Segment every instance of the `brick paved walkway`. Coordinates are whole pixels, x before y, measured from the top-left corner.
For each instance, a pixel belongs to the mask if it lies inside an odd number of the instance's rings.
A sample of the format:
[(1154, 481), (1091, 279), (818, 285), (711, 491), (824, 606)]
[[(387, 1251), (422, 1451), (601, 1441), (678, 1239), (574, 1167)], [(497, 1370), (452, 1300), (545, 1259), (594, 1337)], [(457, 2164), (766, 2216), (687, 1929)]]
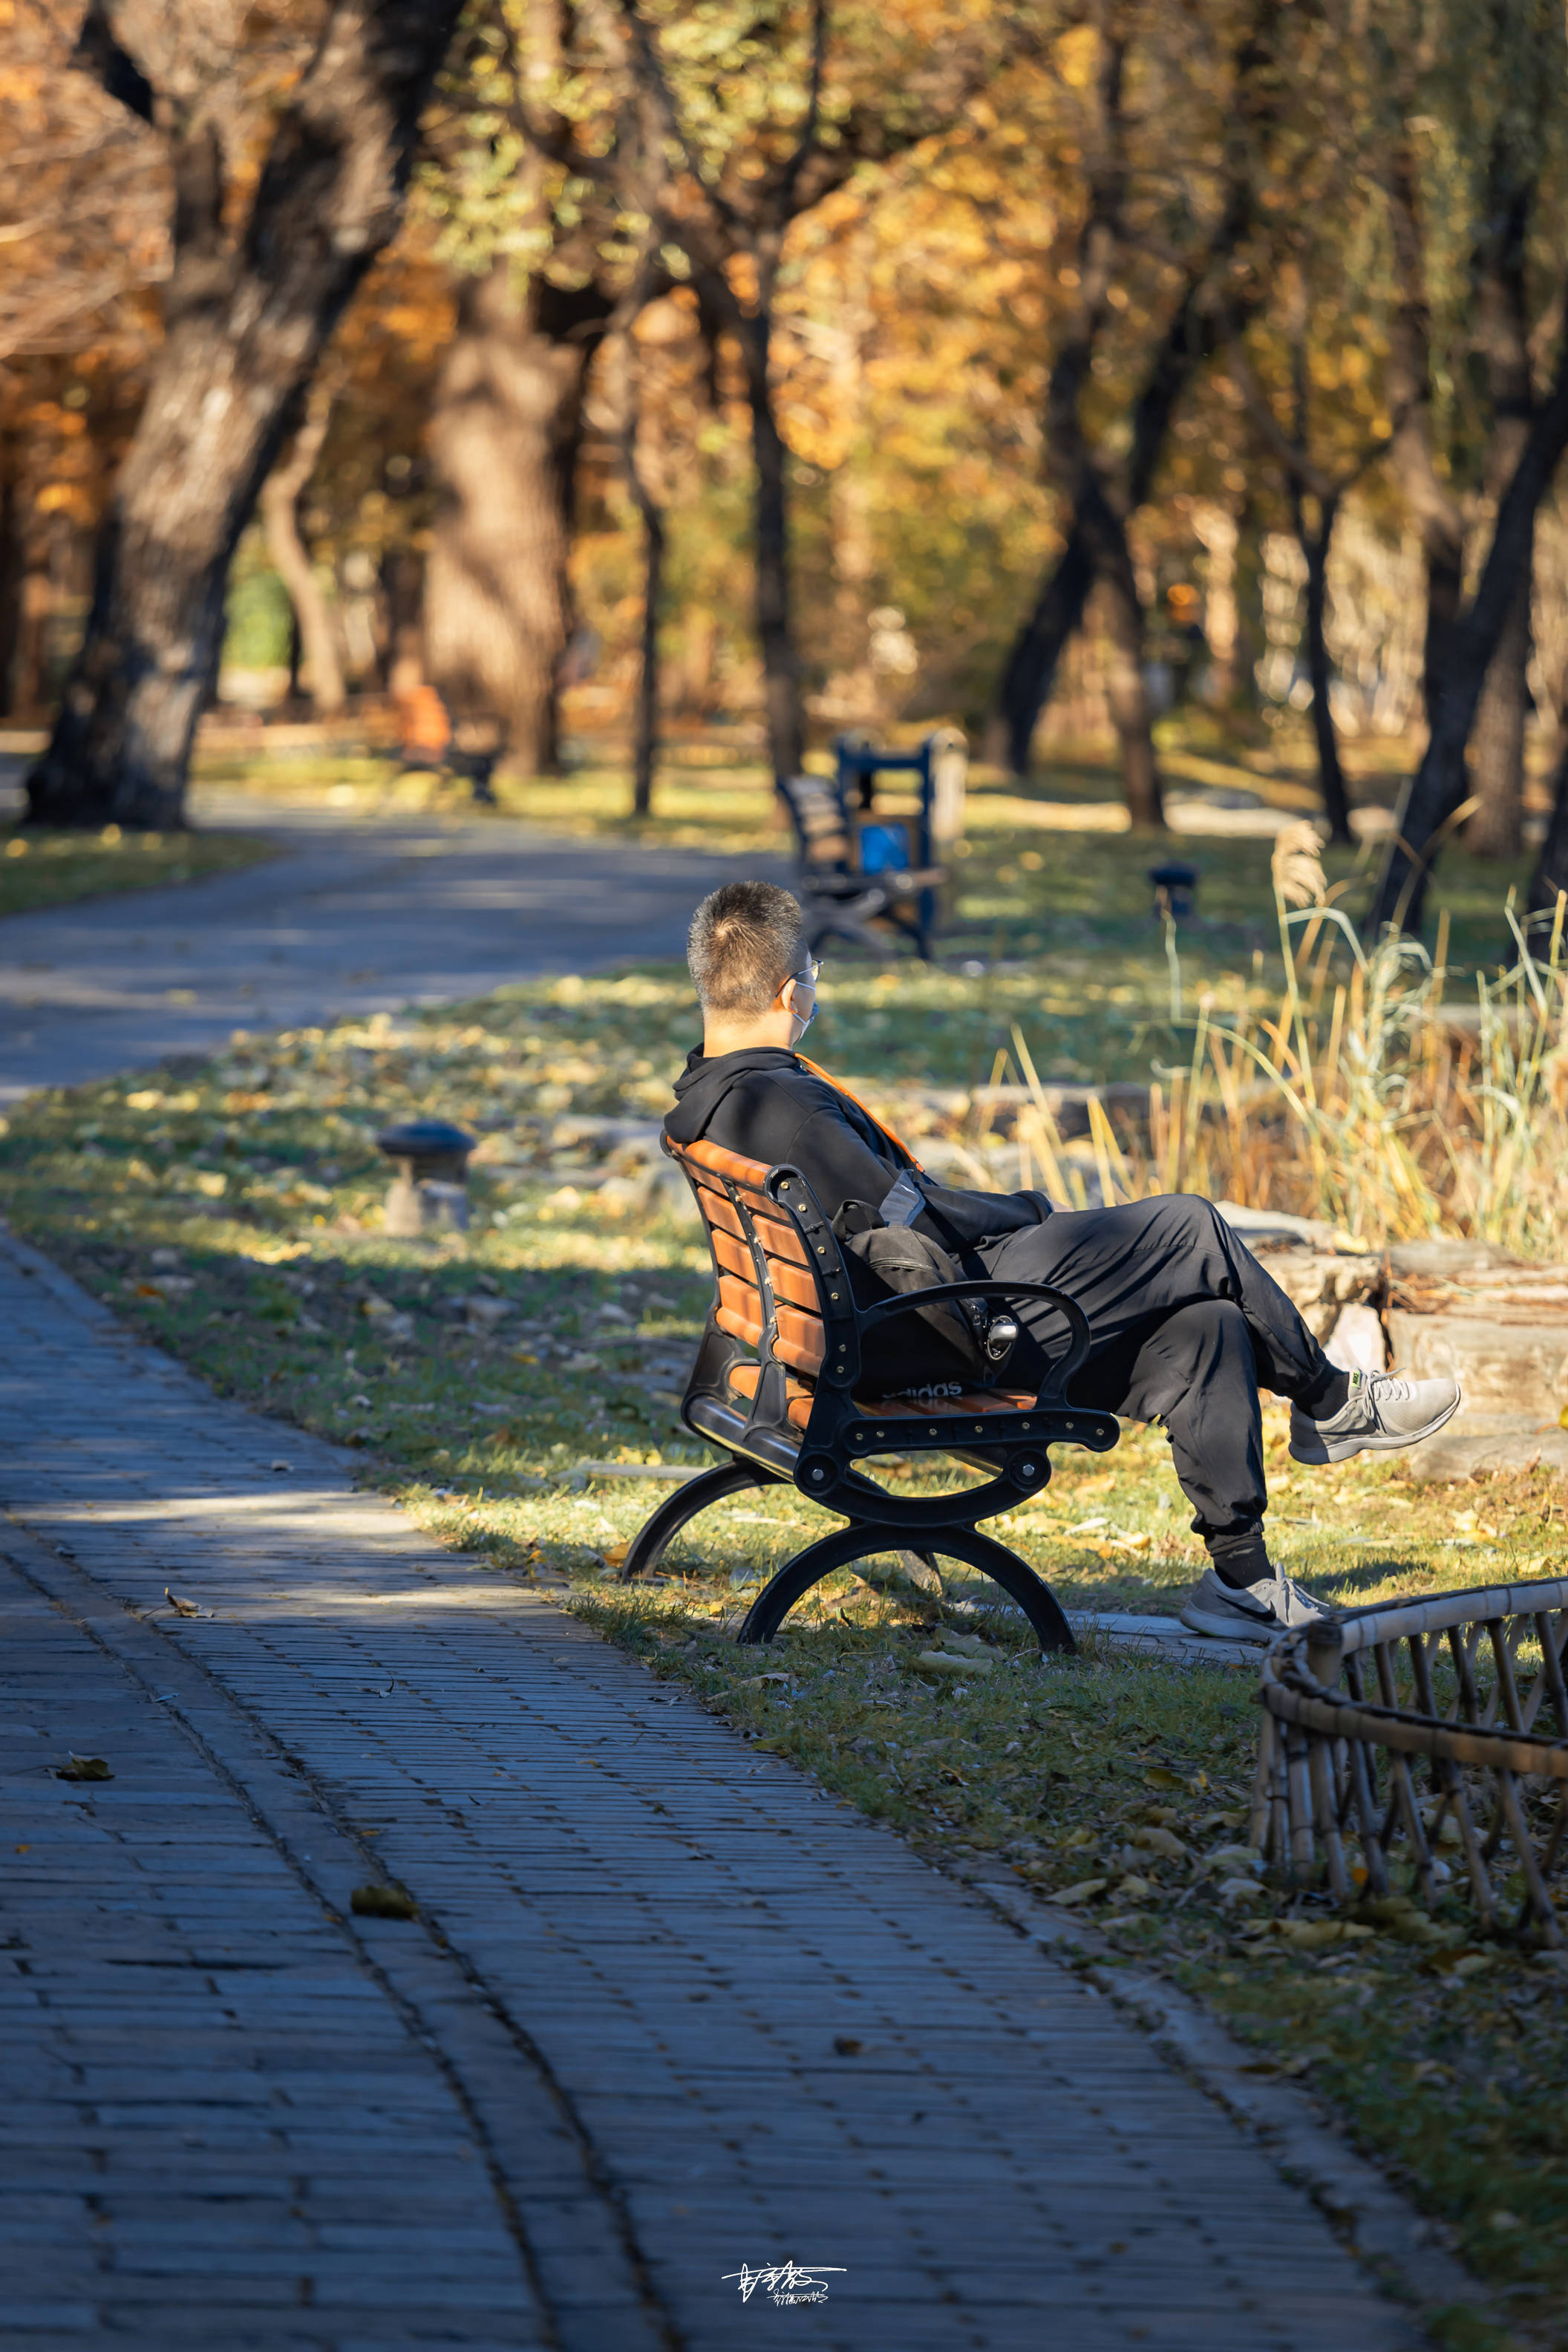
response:
[[(762, 2342), (868, 2351), (1394, 2352), (1416, 2341), (1306, 2200), (1112, 2009), (886, 1833), (829, 1801), (541, 1599), (425, 1541), (389, 1507), (353, 1491), (345, 1456), (215, 1399), (30, 1254), (0, 1237), (0, 1936), (6, 2028), (0, 2061), (0, 2348), (92, 2340), (225, 2352), (373, 2352), (434, 2344), (497, 2352), (723, 2352)], [(784, 2259), (842, 2266), (825, 2303), (779, 2310), (723, 2275)], [(354, 1917), (351, 1888), (385, 1873), (416, 1895), (417, 1924)], [(69, 1751), (106, 1756), (113, 1781), (71, 1785), (52, 1776)], [(175, 1616), (165, 1584), (209, 1614)]]

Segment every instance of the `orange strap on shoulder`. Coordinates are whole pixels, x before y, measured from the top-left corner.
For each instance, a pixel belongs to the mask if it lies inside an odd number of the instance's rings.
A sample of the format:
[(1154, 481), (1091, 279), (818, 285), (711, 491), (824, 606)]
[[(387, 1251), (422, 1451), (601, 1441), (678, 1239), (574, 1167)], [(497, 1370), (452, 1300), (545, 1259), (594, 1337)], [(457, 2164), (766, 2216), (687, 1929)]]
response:
[(925, 1172), (918, 1160), (901, 1138), (872, 1111), (856, 1094), (820, 1066), (797, 1052), (796, 1058), (802, 1066), (839, 1094), (850, 1100), (920, 1172)]

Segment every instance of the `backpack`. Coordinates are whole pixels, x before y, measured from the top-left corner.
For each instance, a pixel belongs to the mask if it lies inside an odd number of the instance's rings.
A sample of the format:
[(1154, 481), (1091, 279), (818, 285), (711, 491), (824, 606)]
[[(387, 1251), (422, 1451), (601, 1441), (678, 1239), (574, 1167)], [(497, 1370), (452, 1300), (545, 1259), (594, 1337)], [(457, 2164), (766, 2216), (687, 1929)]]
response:
[[(1018, 1334), (1012, 1317), (989, 1310), (987, 1300), (935, 1301), (879, 1324), (863, 1340), (859, 1387), (868, 1394), (893, 1394), (924, 1382), (993, 1385), (1004, 1370)], [(834, 1228), (852, 1268), (851, 1281), (860, 1306), (964, 1279), (963, 1269), (941, 1246), (906, 1223), (889, 1223), (864, 1202), (849, 1201), (834, 1221)]]

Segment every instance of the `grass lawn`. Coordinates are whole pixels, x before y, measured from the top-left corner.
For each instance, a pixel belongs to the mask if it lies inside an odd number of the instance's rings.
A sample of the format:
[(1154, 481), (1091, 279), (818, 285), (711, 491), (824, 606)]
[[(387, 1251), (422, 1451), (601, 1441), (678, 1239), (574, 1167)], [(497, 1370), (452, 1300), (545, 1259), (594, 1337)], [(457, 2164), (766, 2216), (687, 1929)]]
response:
[(94, 832), (27, 828), (0, 829), (0, 917), (49, 908), (78, 900), (193, 880), (249, 866), (276, 854), (272, 845), (261, 839), (225, 832), (133, 833), (113, 824)]
[[(1518, 2343), (1563, 2347), (1568, 2293), (1568, 1979), (1550, 1963), (1472, 1940), (1457, 1907), (1435, 1945), (1406, 1940), (1402, 1919), (1315, 1950), (1291, 1941), (1316, 1906), (1261, 1880), (1240, 1855), (1257, 1722), (1247, 1671), (1180, 1670), (1102, 1656), (1045, 1664), (1010, 1630), (985, 1634), (987, 1671), (961, 1680), (922, 1672), (917, 1659), (963, 1591), (918, 1591), (891, 1560), (820, 1587), (768, 1654), (737, 1651), (725, 1631), (754, 1584), (830, 1518), (784, 1486), (711, 1512), (648, 1591), (617, 1586), (612, 1567), (664, 1486), (585, 1468), (707, 1460), (674, 1416), (710, 1289), (705, 1244), (675, 1199), (579, 1119), (658, 1118), (695, 1029), (685, 976), (667, 967), (525, 985), (468, 1007), (236, 1041), (213, 1061), (29, 1100), (0, 1139), (0, 1205), (17, 1229), (221, 1391), (363, 1451), (366, 1475), (431, 1530), (516, 1580), (551, 1586), (612, 1639), (936, 1858), (999, 1855), (1036, 1895), (1092, 1921), (1127, 1958), (1169, 1969), (1274, 2065), (1307, 2080), (1417, 2197), (1468, 2262), (1509, 2294)], [(981, 832), (965, 869), (960, 923), (1004, 937), (985, 973), (829, 965), (814, 1051), (846, 1075), (875, 1071), (965, 1086), (984, 1079), (1017, 1020), (1044, 1075), (1146, 1076), (1168, 1014), (1169, 970), (1146, 913), (1143, 845), (1090, 832), (1047, 840)], [(1464, 1492), (1415, 1486), (1388, 1457), (1314, 1474), (1286, 1465), (1284, 1412), (1269, 1411), (1276, 1550), (1286, 1570), (1343, 1602), (1556, 1571), (1563, 1552), (1563, 1489), (1534, 1473)], [(1050, 1488), (996, 1526), (1073, 1606), (1167, 1612), (1203, 1564), (1157, 1432), (1131, 1431), (1108, 1459), (1063, 1450)], [(474, 1228), (466, 1243), (398, 1244), (380, 1230), (379, 1126), (415, 1112), (455, 1118), (486, 1139), (473, 1170)], [(1263, 909), (1267, 843), (1204, 841), (1205, 919), (1183, 948), (1188, 982), (1233, 991), (1278, 984)], [(1439, 2326), (1454, 2347), (1505, 2341), (1465, 2317)], [(1480, 887), (1471, 883), (1471, 936), (1485, 929)]]

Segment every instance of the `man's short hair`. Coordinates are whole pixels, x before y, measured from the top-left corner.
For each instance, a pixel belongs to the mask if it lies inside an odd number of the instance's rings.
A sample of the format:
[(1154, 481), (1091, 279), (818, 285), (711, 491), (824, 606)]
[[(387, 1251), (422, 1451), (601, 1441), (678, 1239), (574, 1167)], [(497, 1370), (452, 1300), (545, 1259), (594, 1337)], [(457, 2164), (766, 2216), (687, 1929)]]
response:
[(704, 1013), (759, 1015), (766, 1011), (786, 980), (804, 967), (804, 918), (798, 900), (785, 888), (759, 880), (726, 883), (703, 900), (694, 913), (688, 933), (688, 964)]

